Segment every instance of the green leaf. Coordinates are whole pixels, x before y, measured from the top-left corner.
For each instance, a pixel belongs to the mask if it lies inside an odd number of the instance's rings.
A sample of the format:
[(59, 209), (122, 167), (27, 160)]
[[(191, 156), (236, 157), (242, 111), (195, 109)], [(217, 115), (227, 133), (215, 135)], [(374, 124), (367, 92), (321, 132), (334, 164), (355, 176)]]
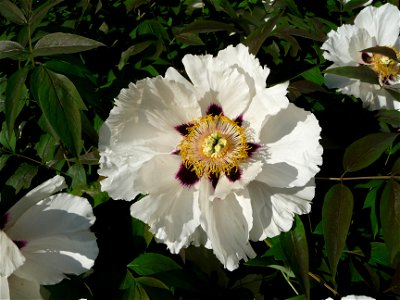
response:
[(3, 122), (2, 125), (2, 129), (0, 133), (0, 145), (1, 143), (4, 147), (13, 152), (15, 152), (16, 146), (16, 136), (13, 130), (11, 133), (11, 135), (8, 134), (8, 131), (6, 122)]
[[(375, 238), (379, 231), (378, 219), (377, 217), (376, 206), (376, 200), (378, 199), (377, 194), (379, 190), (381, 185), (377, 186), (379, 187), (374, 187), (370, 189), (366, 197), (363, 208), (370, 208), (370, 216), (371, 228), (374, 236)], [(383, 183), (383, 181), (380, 182)]]
[(185, 44), (195, 46), (201, 46), (205, 45), (197, 33), (187, 32), (181, 32), (183, 33), (178, 33), (174, 34), (175, 38), (179, 41)]
[(177, 263), (170, 258), (160, 254), (154, 253), (146, 253), (141, 255), (128, 264), (128, 267), (133, 270), (138, 274), (144, 276), (152, 275), (157, 273), (169, 271), (174, 270), (182, 269)]
[(12, 41), (0, 41), (0, 59), (9, 58), (17, 58), (24, 54), (24, 47), (20, 44), (16, 42)]
[(384, 87), (385, 91), (386, 91), (395, 99), (393, 100), (400, 101), (400, 94), (398, 85), (397, 88), (393, 86), (386, 86)]
[(256, 55), (265, 41), (268, 36), (270, 36), (270, 35), (278, 21), (280, 16), (276, 16), (271, 18), (261, 26), (254, 31), (249, 35), (245, 41), (245, 43), (248, 47), (249, 48), (249, 52), (255, 55)]
[(360, 170), (370, 165), (374, 162), (383, 154), (386, 149), (390, 147), (398, 135), (394, 133), (374, 133), (363, 137), (360, 139), (352, 143), (345, 151), (343, 159), (343, 167), (346, 172), (352, 172)]
[(396, 53), (392, 48), (384, 46), (374, 46), (376, 47), (372, 47), (359, 51), (362, 52), (368, 52), (378, 54), (382, 54), (380, 55), (386, 56), (393, 60), (398, 61), (398, 59)]
[(391, 180), (386, 184), (381, 197), (380, 211), (380, 215), (382, 226), (382, 230), (385, 243), (387, 246), (390, 254), (390, 258), (391, 262), (394, 262), (395, 256), (399, 253), (400, 249), (400, 184), (393, 180)]
[(26, 24), (27, 20), (23, 13), (15, 4), (10, 1), (6, 0), (0, 0), (0, 14), (4, 16), (8, 21), (15, 23), (19, 25)]
[(22, 109), (24, 105), (23, 99), (24, 91), (26, 94), (26, 88), (25, 83), (30, 67), (26, 66), (13, 73), (8, 80), (6, 89), (5, 106), (5, 116), (7, 124), (9, 136), (14, 128), (15, 121)]
[(35, 146), (35, 151), (36, 149), (38, 155), (41, 159), (43, 163), (47, 163), (54, 159), (56, 149), (57, 149), (59, 145), (52, 135), (46, 133), (41, 136), (39, 141)]
[(73, 164), (68, 170), (66, 174), (72, 178), (72, 182), (71, 184), (72, 188), (76, 188), (80, 186), (85, 186), (86, 184), (86, 173), (84, 167), (80, 164)]
[(357, 8), (361, 7), (369, 0), (352, 0), (348, 2), (343, 6), (343, 10), (346, 11), (352, 11)]
[(323, 72), (325, 73), (337, 75), (350, 78), (357, 79), (361, 81), (373, 84), (379, 84), (379, 82), (378, 77), (374, 71), (367, 66), (361, 65), (363, 66), (346, 66), (327, 69)]
[(302, 222), (300, 218), (296, 216), (293, 228), (289, 232), (285, 232), (280, 235), (280, 239), (282, 248), (291, 268), (296, 276), (300, 281), (303, 290), (308, 300), (310, 297), (310, 285), (308, 273), (309, 271), (309, 257), (307, 240), (304, 227)]
[(136, 279), (136, 282), (140, 283), (143, 286), (155, 287), (157, 288), (168, 289), (168, 288), (163, 282), (158, 279), (151, 277), (140, 277)]
[(353, 209), (353, 196), (351, 190), (342, 184), (337, 184), (330, 188), (330, 189), (325, 196), (322, 211), (322, 218), (323, 234), (330, 268), (333, 278), (335, 278), (338, 263), (344, 248), (351, 221)]
[(19, 166), (14, 174), (6, 181), (6, 185), (12, 186), (15, 190), (16, 195), (22, 188), (26, 189), (30, 188), (32, 179), (35, 177), (38, 171), (38, 167), (30, 165), (26, 163), (24, 163)]
[(388, 250), (387, 246), (383, 243), (379, 242), (371, 242), (371, 251), (370, 258), (368, 262), (369, 264), (376, 265), (390, 266), (390, 259)]
[(378, 111), (377, 115), (379, 122), (383, 122), (388, 124), (395, 128), (400, 128), (400, 111), (396, 110), (393, 110), (383, 109)]
[(395, 162), (393, 165), (391, 172), (392, 175), (400, 175), (400, 156)]
[(82, 147), (81, 134), (81, 118), (80, 111), (86, 108), (77, 90), (71, 81), (63, 75), (55, 73), (42, 66), (34, 69), (31, 79), (31, 90), (34, 97), (40, 106), (47, 123), (51, 129), (52, 133), (54, 132), (58, 135), (54, 138), (60, 137), (71, 152), (76, 156), (80, 153)]
[(127, 289), (123, 295), (122, 299), (125, 300), (150, 300), (150, 299), (144, 288), (132, 277), (132, 282), (131, 286)]
[(131, 56), (135, 55), (142, 52), (143, 51), (149, 47), (153, 42), (152, 40), (147, 40), (149, 41), (142, 42), (131, 46), (126, 50), (121, 53), (121, 57), (118, 65), (118, 69), (121, 70), (126, 64)]
[(203, 20), (199, 19), (201, 20), (196, 20), (193, 22), (184, 26), (183, 28), (179, 30), (179, 33), (207, 33), (211, 32), (224, 31), (233, 32), (235, 31), (235, 27), (231, 24), (229, 24), (217, 21), (209, 20)]
[(41, 38), (35, 45), (33, 52), (33, 56), (45, 56), (61, 54), (68, 54), (80, 52), (85, 51), (106, 45), (91, 39), (78, 35), (67, 33), (58, 32), (48, 34)]
[(8, 160), (8, 159), (12, 156), (7, 154), (4, 154), (0, 155), (0, 171), (4, 168)]

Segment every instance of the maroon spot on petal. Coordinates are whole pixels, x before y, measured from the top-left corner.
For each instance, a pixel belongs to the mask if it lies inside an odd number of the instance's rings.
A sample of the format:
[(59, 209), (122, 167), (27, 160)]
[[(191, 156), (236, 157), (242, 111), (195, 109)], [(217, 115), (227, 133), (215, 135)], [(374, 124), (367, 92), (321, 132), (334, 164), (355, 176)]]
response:
[(193, 125), (191, 124), (183, 124), (175, 126), (175, 128), (180, 134), (184, 136), (188, 134), (189, 132), (189, 130), (188, 129)]
[(214, 189), (215, 189), (218, 183), (219, 179), (219, 174), (212, 173), (212, 175), (211, 173), (209, 179)]
[(10, 214), (6, 213), (4, 215), (0, 217), (0, 230), (4, 229), (9, 220), (9, 215)]
[(236, 122), (238, 126), (242, 126), (243, 122), (243, 115), (239, 115), (234, 121)]
[(197, 175), (194, 170), (190, 170), (183, 164), (182, 163), (175, 177), (177, 179), (181, 182), (180, 183), (186, 187), (190, 187), (194, 185), (195, 183), (199, 181), (199, 179)]
[(207, 107), (206, 115), (210, 115), (217, 116), (221, 114), (223, 114), (223, 112), (222, 107), (216, 104), (210, 104), (208, 108)]
[(369, 64), (373, 63), (372, 62), (372, 55), (369, 54), (365, 52), (362, 52), (361, 57), (364, 63)]
[(235, 182), (235, 181), (239, 180), (242, 174), (241, 170), (239, 168), (235, 168), (228, 173), (230, 174), (226, 174), (226, 176), (231, 182)]
[(247, 151), (248, 157), (251, 157), (261, 146), (261, 145), (253, 143), (247, 143), (247, 145), (249, 149)]
[(16, 244), (19, 249), (20, 249), (26, 246), (27, 245), (27, 241), (23, 240), (14, 240), (13, 242)]

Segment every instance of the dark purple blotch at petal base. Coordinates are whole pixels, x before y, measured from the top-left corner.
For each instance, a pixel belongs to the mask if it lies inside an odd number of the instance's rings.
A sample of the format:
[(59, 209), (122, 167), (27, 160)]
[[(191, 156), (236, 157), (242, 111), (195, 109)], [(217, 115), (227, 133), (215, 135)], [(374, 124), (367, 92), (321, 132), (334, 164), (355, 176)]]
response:
[(10, 214), (6, 213), (4, 215), (0, 217), (0, 230), (3, 230), (8, 222), (9, 220), (9, 215)]
[(241, 127), (243, 123), (243, 115), (238, 115), (240, 116), (236, 117), (234, 121), (235, 121), (237, 125)]
[(24, 240), (13, 240), (13, 241), (17, 246), (19, 249), (20, 249), (26, 246), (28, 242)]
[(242, 170), (241, 172), (240, 168), (236, 168), (232, 169), (229, 173), (230, 174), (226, 174), (226, 176), (231, 182), (235, 182), (235, 181), (239, 180), (242, 174)]
[(218, 105), (213, 103), (214, 104), (210, 104), (206, 111), (206, 115), (219, 116), (217, 115), (223, 114), (223, 112), (222, 107)]
[(248, 157), (251, 157), (261, 146), (261, 145), (254, 143), (247, 143), (247, 145), (249, 149), (247, 151)]
[(199, 178), (195, 172), (195, 171), (189, 169), (183, 164), (182, 163), (175, 177), (177, 179), (181, 182), (180, 183), (186, 187), (190, 187), (192, 186), (199, 181)]
[(218, 183), (219, 179), (219, 174), (211, 173), (209, 179), (214, 189), (215, 189)]
[(189, 128), (193, 125), (191, 124), (183, 124), (175, 126), (175, 129), (183, 136), (187, 135), (189, 132)]

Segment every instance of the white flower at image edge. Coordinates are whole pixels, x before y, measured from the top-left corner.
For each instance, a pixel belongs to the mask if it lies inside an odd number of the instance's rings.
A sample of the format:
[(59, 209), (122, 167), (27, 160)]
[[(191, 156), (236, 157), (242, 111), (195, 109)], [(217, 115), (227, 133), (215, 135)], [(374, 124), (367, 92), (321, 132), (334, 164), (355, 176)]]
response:
[(93, 265), (98, 253), (98, 249), (95, 236), (89, 229), (93, 224), (95, 220), (91, 206), (85, 198), (63, 193), (53, 194), (66, 187), (64, 177), (56, 176), (32, 190), (22, 198), (0, 218), (0, 299), (42, 299), (40, 292), (40, 285), (49, 285), (57, 283), (66, 278), (66, 274), (80, 274), (90, 269)]
[(383, 108), (394, 109), (400, 110), (400, 104), (392, 95), (389, 91), (392, 89), (399, 91), (396, 85), (400, 83), (400, 64), (395, 60), (383, 55), (375, 53), (363, 52), (362, 50), (378, 46), (391, 48), (396, 54), (398, 59), (400, 59), (400, 41), (399, 37), (400, 27), (400, 11), (394, 5), (386, 4), (377, 8), (370, 6), (363, 9), (356, 17), (354, 21), (354, 25), (343, 25), (328, 33), (328, 38), (321, 47), (325, 51), (323, 54), (324, 58), (334, 63), (329, 68), (348, 66), (354, 66), (365, 65), (372, 69), (376, 75), (378, 84), (367, 83), (356, 79), (339, 76), (332, 74), (325, 74), (325, 84), (330, 88), (335, 88), (342, 93), (360, 98), (365, 106), (372, 110)]
[[(343, 300), (374, 300), (376, 299), (371, 297), (360, 295), (349, 295), (344, 297), (340, 298)], [(326, 298), (326, 300), (334, 300), (331, 298)]]
[(211, 249), (229, 271), (237, 268), (240, 260), (254, 257), (255, 253), (248, 240), (259, 241), (291, 229), (294, 214), (302, 214), (310, 212), (315, 187), (313, 178), (322, 162), (322, 148), (319, 143), (320, 128), (314, 115), (289, 103), (286, 94), (287, 83), (265, 88), (269, 69), (261, 66), (258, 60), (248, 52), (248, 48), (241, 44), (220, 51), (216, 57), (209, 55), (186, 55), (182, 60), (190, 82), (172, 68), (168, 69), (164, 77), (146, 78), (122, 90), (115, 102), (115, 106), (100, 131), (99, 151), (101, 156), (99, 174), (106, 177), (101, 183), (103, 191), (107, 191), (112, 198), (130, 200), (140, 193), (148, 195), (131, 206), (131, 215), (147, 223), (158, 241), (165, 243), (172, 253), (177, 253), (184, 247), (191, 245), (204, 245)]

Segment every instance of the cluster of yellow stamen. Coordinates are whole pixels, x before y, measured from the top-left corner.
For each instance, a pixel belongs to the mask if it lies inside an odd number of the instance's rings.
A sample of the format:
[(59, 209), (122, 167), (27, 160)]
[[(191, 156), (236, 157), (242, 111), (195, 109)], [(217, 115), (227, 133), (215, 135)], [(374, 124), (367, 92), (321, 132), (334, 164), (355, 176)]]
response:
[(223, 173), (228, 175), (233, 169), (237, 170), (241, 162), (247, 158), (249, 147), (247, 143), (247, 139), (245, 129), (240, 126), (234, 121), (221, 114), (219, 115), (207, 115), (193, 122), (191, 126), (187, 128), (188, 132), (183, 138), (179, 145), (180, 153), (185, 167), (195, 172), (198, 177), (216, 175)]
[[(400, 73), (400, 66), (399, 61), (393, 59), (389, 57), (378, 53), (374, 53), (368, 60), (369, 65), (372, 70), (378, 75), (380, 85), (389, 85), (398, 80)], [(400, 51), (395, 48), (390, 48), (395, 52), (398, 59), (400, 59)]]

